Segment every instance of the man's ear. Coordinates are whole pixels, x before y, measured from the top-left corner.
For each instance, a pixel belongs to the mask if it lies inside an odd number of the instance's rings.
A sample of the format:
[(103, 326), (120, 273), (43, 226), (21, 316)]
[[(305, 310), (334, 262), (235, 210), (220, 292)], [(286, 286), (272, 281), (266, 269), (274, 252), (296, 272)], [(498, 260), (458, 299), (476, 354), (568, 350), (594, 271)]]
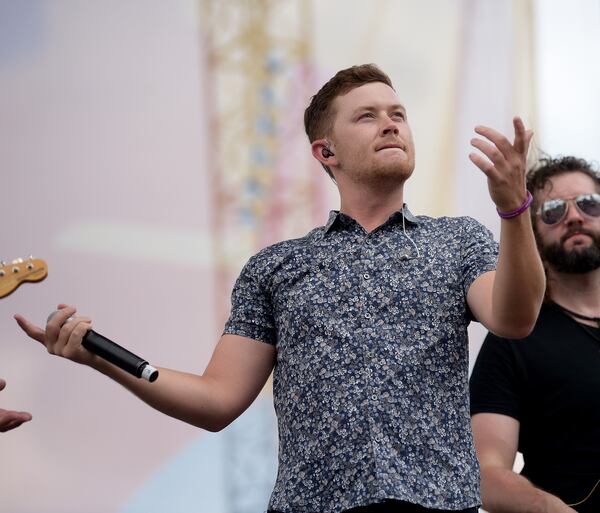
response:
[(338, 161), (332, 148), (331, 149), (331, 145), (327, 139), (317, 139), (311, 143), (311, 148), (313, 156), (323, 165), (329, 167), (333, 165), (337, 165)]

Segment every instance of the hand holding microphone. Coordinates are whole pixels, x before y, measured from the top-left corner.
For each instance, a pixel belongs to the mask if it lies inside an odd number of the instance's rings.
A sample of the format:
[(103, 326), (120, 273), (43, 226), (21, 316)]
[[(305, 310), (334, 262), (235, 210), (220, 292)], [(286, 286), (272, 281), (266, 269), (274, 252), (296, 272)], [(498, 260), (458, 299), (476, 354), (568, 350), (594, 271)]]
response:
[[(154, 382), (158, 377), (159, 371), (142, 358), (136, 355), (95, 331), (90, 329), (84, 335), (82, 339), (82, 346), (96, 355), (106, 360), (136, 377), (144, 379), (150, 382)], [(47, 322), (49, 322), (58, 310), (51, 313), (48, 317)], [(65, 322), (68, 322), (73, 318), (69, 317)]]

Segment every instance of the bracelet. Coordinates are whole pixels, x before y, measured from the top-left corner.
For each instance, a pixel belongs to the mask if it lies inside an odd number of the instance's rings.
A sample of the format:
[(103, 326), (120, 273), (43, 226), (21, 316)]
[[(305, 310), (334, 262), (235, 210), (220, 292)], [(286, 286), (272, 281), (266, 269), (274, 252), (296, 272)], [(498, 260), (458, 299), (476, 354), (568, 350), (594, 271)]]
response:
[(528, 209), (531, 204), (533, 199), (531, 193), (527, 190), (527, 196), (524, 202), (520, 207), (515, 210), (507, 212), (500, 211), (497, 207), (496, 209), (498, 214), (502, 219), (508, 219), (513, 218), (518, 216)]

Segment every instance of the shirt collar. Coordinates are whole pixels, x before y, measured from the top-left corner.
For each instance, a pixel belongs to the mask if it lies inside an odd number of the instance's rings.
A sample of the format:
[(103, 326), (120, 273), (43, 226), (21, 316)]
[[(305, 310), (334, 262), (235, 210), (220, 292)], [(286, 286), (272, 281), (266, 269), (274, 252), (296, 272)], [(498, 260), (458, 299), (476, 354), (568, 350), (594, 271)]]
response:
[[(386, 223), (395, 221), (402, 218), (402, 215), (404, 211), (404, 217), (407, 222), (414, 223), (418, 223), (419, 219), (410, 211), (406, 203), (404, 203), (403, 208), (393, 213), (386, 222)], [(336, 210), (330, 211), (328, 221), (324, 228), (324, 233), (328, 233), (335, 223), (339, 220), (342, 222), (345, 220), (353, 219), (348, 216)]]

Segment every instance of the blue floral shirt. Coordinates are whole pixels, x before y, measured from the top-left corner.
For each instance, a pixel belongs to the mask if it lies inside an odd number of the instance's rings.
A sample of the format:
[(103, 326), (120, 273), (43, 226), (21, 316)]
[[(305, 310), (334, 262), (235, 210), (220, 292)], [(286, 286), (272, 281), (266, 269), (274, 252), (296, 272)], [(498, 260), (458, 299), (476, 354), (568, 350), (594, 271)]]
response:
[(369, 234), (349, 216), (332, 211), (327, 224), (300, 238), (269, 246), (251, 258), (238, 277), (232, 296), (232, 313), (223, 331), (275, 345), (277, 354), (273, 380), (274, 402), (279, 428), (279, 469), (269, 508), (287, 513), (330, 513), (396, 498), (436, 509), (461, 509), (479, 505), (479, 469), (473, 446), (469, 415), (467, 326), (472, 318), (465, 298), (471, 284), (480, 274), (495, 269), (498, 249), (489, 231), (472, 218), (434, 218), (412, 215), (405, 206), (406, 216), (399, 211)]

